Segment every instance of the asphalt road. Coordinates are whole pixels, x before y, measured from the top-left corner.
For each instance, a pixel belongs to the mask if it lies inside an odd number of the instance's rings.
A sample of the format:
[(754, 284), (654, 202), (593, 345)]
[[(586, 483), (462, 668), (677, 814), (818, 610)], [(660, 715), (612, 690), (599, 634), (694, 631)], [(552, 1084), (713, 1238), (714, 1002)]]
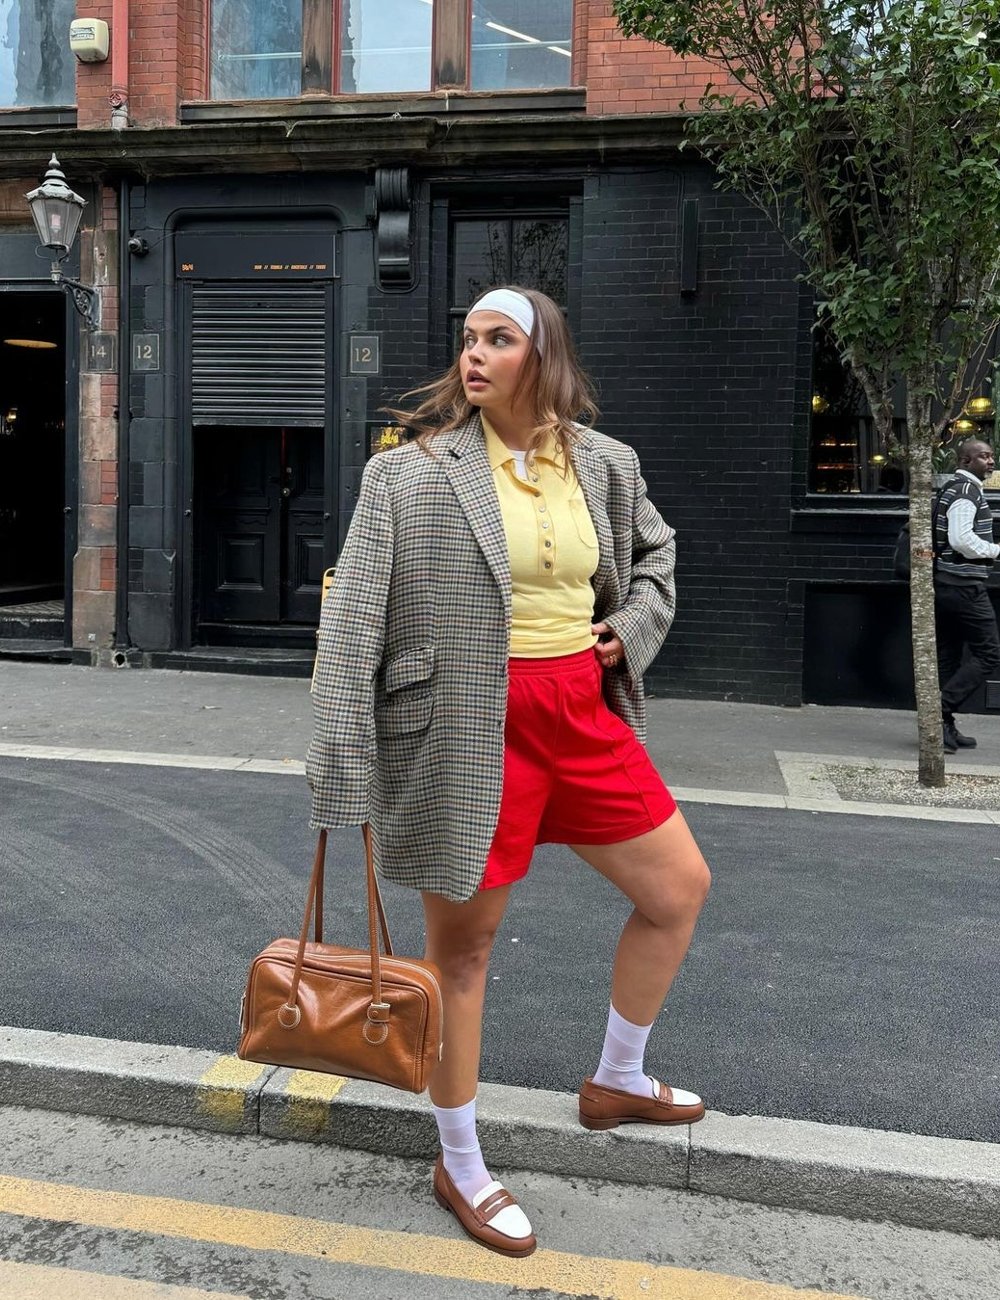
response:
[(505, 1260), (470, 1243), (430, 1196), (430, 1170), (426, 1164), (303, 1143), (274, 1142), (7, 1107), (0, 1111), (0, 1296), (49, 1300), (152, 1299), (137, 1279), (183, 1288), (175, 1300), (225, 1300), (315, 1300), (557, 1300), (566, 1294), (627, 1300), (648, 1295), (687, 1300), (816, 1300), (818, 1291), (833, 1297), (889, 1297), (893, 1300), (994, 1300), (1000, 1290), (1000, 1242), (746, 1204), (703, 1194), (497, 1170), (528, 1210), (541, 1247), (530, 1260)]
[[(714, 1109), (1000, 1142), (997, 1042), (1000, 1037), (1000, 838), (992, 827), (691, 804), (684, 810), (715, 873), (712, 896), (646, 1059), (669, 1081), (701, 1092)], [(0, 774), (0, 1024), (233, 1051), (243, 982), (248, 961), (271, 937), (297, 932), (312, 849), (304, 781), (297, 778), (181, 769), (2, 759)], [(610, 957), (627, 907), (607, 884), (560, 847), (539, 849), (531, 876), (515, 893), (497, 944), (491, 977), (482, 1075), (491, 1081), (572, 1091), (593, 1068), (604, 1028)], [(328, 937), (343, 944), (365, 942), (359, 834), (335, 833), (327, 897)], [(398, 952), (421, 951), (418, 900), (406, 890), (388, 889), (385, 894)]]

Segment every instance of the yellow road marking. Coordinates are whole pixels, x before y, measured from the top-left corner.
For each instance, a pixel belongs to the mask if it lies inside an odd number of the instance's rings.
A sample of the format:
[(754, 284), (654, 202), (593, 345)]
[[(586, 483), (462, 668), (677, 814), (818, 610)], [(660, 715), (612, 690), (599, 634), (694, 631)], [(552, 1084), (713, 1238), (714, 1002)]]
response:
[(203, 1114), (212, 1118), (219, 1127), (235, 1131), (240, 1129), (243, 1120), (247, 1089), (259, 1081), (272, 1067), (242, 1060), (234, 1056), (220, 1056), (201, 1077), (197, 1096), (198, 1106)]
[(466, 1240), (367, 1228), (295, 1216), (169, 1198), (135, 1195), (0, 1175), (0, 1212), (95, 1227), (148, 1233), (251, 1250), (268, 1250), (330, 1262), (530, 1290), (549, 1290), (566, 1296), (599, 1297), (603, 1300), (859, 1300), (850, 1297), (737, 1278), (726, 1275), (540, 1249), (526, 1260), (512, 1260), (492, 1253)]
[(52, 1300), (57, 1296), (62, 1300), (249, 1300), (249, 1297), (134, 1279), (94, 1272), (4, 1261), (0, 1261), (0, 1300)]
[(324, 1132), (329, 1120), (329, 1105), (349, 1081), (345, 1077), (312, 1071), (293, 1071), (283, 1092), (288, 1103), (281, 1120), (283, 1131), (301, 1136), (314, 1136)]

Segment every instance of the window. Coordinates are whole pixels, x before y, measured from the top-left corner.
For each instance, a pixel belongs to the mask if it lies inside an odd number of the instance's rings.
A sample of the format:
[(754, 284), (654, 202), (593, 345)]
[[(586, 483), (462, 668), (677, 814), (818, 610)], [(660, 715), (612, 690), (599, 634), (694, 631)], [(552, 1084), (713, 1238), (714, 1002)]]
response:
[[(570, 85), (573, 0), (427, 0), (210, 0), (211, 73), (209, 95), (214, 100), (294, 98), (302, 94), (388, 94), (430, 91), (437, 88), (480, 91), (558, 88)], [(29, 0), (41, 10), (47, 0)], [(19, 0), (0, 0), (1, 9)]]
[[(813, 388), (811, 401), (809, 475), (808, 491), (817, 493), (837, 495), (850, 494), (905, 494), (907, 487), (905, 453), (882, 447), (861, 386), (841, 357), (830, 335), (821, 325), (813, 332)], [(897, 402), (897, 417), (893, 420), (894, 441), (903, 446), (907, 440), (901, 393)]]
[(535, 0), (473, 0), (471, 18), (471, 66), (470, 87), (474, 90), (511, 89), (568, 86), (570, 82), (571, 58), (572, 0), (547, 0), (542, 5)]
[[(883, 446), (860, 384), (842, 358), (828, 332), (820, 325), (813, 331), (813, 385), (811, 401), (808, 492), (824, 494), (904, 495), (908, 492), (907, 435), (904, 386), (897, 382), (893, 396), (894, 414), (890, 447)], [(995, 443), (998, 417), (991, 394), (998, 368), (997, 349), (998, 339), (994, 337), (979, 377), (967, 393), (963, 413), (953, 420), (934, 456), (934, 471), (949, 474), (954, 468), (954, 451), (964, 438), (979, 437)], [(987, 488), (1000, 488), (1000, 473), (987, 480)]]
[(210, 93), (213, 99), (260, 99), (297, 97), (301, 92), (302, 38), (302, 0), (268, 0), (265, 5), (256, 0), (212, 0), (211, 15), (212, 48)]
[(341, 0), (340, 39), (340, 92), (346, 94), (429, 90), (432, 83), (431, 53), (432, 45), (432, 0)]
[(457, 351), (460, 343), (462, 323), (470, 305), (490, 287), (511, 283), (537, 289), (549, 295), (565, 309), (568, 289), (568, 217), (564, 214), (522, 214), (515, 216), (472, 215), (456, 216), (452, 224), (451, 253), (451, 328), (453, 349)]
[(75, 15), (75, 0), (0, 0), (0, 109), (15, 107), (67, 106), (75, 104), (75, 61), (68, 47), (69, 25)]

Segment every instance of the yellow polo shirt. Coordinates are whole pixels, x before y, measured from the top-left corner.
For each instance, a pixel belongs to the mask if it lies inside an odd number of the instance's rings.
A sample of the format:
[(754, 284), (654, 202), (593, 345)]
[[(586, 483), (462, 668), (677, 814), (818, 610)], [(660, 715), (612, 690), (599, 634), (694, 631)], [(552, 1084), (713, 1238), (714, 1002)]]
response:
[(527, 481), (518, 476), (515, 456), (483, 418), (486, 446), (504, 523), (512, 580), (511, 656), (541, 659), (574, 653), (593, 647), (597, 639), (591, 632), (594, 596), (591, 580), (598, 563), (598, 540), (579, 481), (552, 439), (540, 449), (527, 469)]

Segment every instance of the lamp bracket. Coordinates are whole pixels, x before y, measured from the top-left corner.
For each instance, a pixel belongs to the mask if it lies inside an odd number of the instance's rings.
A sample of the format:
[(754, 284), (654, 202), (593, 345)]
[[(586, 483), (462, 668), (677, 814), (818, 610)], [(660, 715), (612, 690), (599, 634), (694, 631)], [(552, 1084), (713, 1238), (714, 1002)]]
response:
[(87, 328), (92, 331), (100, 329), (100, 310), (101, 302), (99, 293), (94, 287), (85, 285), (78, 281), (64, 276), (57, 261), (53, 261), (51, 272), (51, 280), (66, 289), (79, 316), (83, 319)]

